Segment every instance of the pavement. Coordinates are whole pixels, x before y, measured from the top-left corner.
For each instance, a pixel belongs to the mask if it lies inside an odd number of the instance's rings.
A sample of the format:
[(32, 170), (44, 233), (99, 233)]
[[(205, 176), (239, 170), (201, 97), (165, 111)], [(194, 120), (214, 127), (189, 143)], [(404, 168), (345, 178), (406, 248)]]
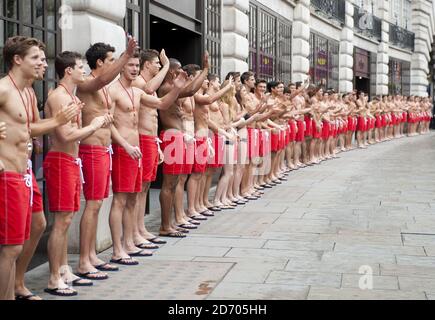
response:
[[(339, 159), (324, 162), (320, 165), (291, 172), (286, 183), (266, 192), (262, 199), (250, 203), (235, 210), (218, 213), (184, 239), (171, 239), (150, 258), (140, 258), (140, 266), (122, 267), (119, 273), (110, 273), (110, 280), (99, 282), (89, 288), (79, 288), (79, 295), (68, 300), (200, 300), (277, 299), (281, 300), (356, 299), (392, 300), (397, 299), (435, 299), (435, 132), (424, 136), (405, 138), (379, 144), (364, 150), (355, 150), (341, 154)], [(44, 264), (27, 274), (27, 283), (30, 289), (48, 300), (59, 299), (43, 293), (48, 277), (48, 265)], [(157, 231), (159, 224), (159, 210), (146, 219), (152, 231)], [(110, 257), (111, 249), (99, 255), (106, 260)], [(71, 265), (75, 267), (78, 256), (70, 256)]]

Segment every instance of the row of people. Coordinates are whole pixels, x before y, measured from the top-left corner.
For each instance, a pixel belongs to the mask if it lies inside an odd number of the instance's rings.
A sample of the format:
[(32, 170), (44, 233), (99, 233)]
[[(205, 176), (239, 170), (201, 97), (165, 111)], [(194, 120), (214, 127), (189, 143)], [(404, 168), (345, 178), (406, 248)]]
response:
[[(48, 242), (50, 275), (46, 293), (62, 296), (78, 295), (73, 286), (90, 286), (96, 281), (109, 279), (108, 273), (118, 271), (117, 265), (138, 265), (137, 257), (147, 257), (164, 242), (160, 237), (183, 237), (217, 212), (231, 209), (260, 198), (264, 191), (287, 180), (288, 172), (336, 156), (337, 151), (351, 150), (353, 136), (356, 131), (359, 147), (400, 136), (404, 131), (403, 119), (406, 111), (409, 135), (427, 132), (431, 106), (427, 98), (386, 97), (368, 103), (364, 93), (357, 97), (355, 92), (342, 96), (332, 91), (326, 92), (305, 82), (285, 88), (283, 83), (257, 80), (253, 73), (230, 73), (222, 85), (218, 76), (209, 74), (208, 54), (204, 55), (203, 66), (182, 64), (177, 60), (168, 58), (164, 51), (144, 50), (139, 51), (136, 40), (129, 37), (127, 50), (116, 60), (114, 47), (102, 43), (92, 44), (85, 56), (92, 73), (85, 75), (83, 56), (74, 52), (63, 52), (56, 57), (55, 68), (60, 81), (58, 87), (50, 93), (45, 105), (45, 120), (40, 119), (33, 83), (43, 79), (47, 67), (44, 44), (35, 39), (14, 36), (5, 43), (4, 57), (9, 69), (8, 76), (0, 80), (0, 119), (6, 123), (0, 125), (0, 276), (0, 298), (40, 299), (25, 287), (24, 276), (46, 224), (41, 194), (32, 171), (31, 156), (35, 137), (49, 134), (50, 148), (43, 165), (47, 187), (49, 211), (54, 213), (54, 222)], [(110, 263), (100, 260), (96, 252), (96, 234), (98, 218), (103, 202), (109, 195), (110, 183), (114, 192), (109, 222), (113, 244), (113, 253)], [(162, 222), (158, 237), (148, 231), (144, 219), (147, 194), (161, 163), (163, 168), (163, 183), (160, 196)], [(75, 274), (68, 264), (68, 229), (75, 214), (79, 211), (82, 188), (86, 203), (80, 225), (80, 259)], [(222, 171), (214, 198), (209, 199), (213, 176)], [(184, 209), (184, 191), (187, 185), (188, 209)]]

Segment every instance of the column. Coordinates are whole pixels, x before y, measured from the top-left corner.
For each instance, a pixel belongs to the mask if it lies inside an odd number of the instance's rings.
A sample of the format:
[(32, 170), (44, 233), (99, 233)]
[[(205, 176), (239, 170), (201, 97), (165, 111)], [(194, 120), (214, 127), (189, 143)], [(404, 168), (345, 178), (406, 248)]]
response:
[[(98, 42), (103, 42), (108, 43), (115, 47), (118, 55), (124, 50), (126, 45), (125, 32), (122, 27), (117, 24), (124, 19), (126, 12), (126, 0), (108, 0), (104, 1), (96, 0), (89, 0), (85, 1), (79, 0), (63, 0), (64, 9), (63, 12), (69, 7), (72, 11), (72, 16), (71, 21), (66, 22), (62, 28), (62, 50), (73, 50), (84, 54), (91, 44)], [(69, 18), (62, 16), (61, 21)]]
[(243, 73), (248, 70), (247, 60), (249, 55), (249, 43), (247, 37), (249, 30), (249, 18), (248, 14), (249, 10), (249, 0), (224, 0), (223, 3), (222, 22), (223, 26), (222, 45), (223, 60), (222, 63), (222, 77), (226, 76), (228, 72), (235, 71)]
[(382, 29), (381, 42), (378, 47), (377, 56), (377, 71), (376, 80), (377, 84), (376, 91), (376, 95), (388, 95), (389, 71), (389, 57), (388, 53), (389, 47), (389, 22), (388, 24), (389, 16), (389, 2), (385, 1), (378, 2), (379, 8), (379, 18), (382, 19)]
[(429, 83), (427, 77), (429, 73), (429, 67), (431, 43), (433, 42), (433, 32), (431, 27), (432, 23), (430, 13), (433, 12), (433, 5), (430, 1), (422, 0), (412, 1), (411, 26), (411, 31), (415, 33), (415, 49), (411, 59), (411, 94), (419, 96), (427, 96), (427, 88)]
[(340, 68), (339, 75), (340, 73), (339, 89), (341, 93), (347, 93), (353, 91), (353, 80), (354, 76), (353, 72), (354, 62), (354, 51), (353, 40), (354, 34), (353, 30), (354, 22), (353, 17), (354, 11), (353, 0), (346, 0), (346, 9), (345, 24), (343, 28), (341, 33), (340, 58)]
[(310, 20), (310, 0), (302, 0), (298, 1), (294, 10), (293, 33), (293, 40), (292, 44), (293, 56), (293, 71), (292, 82), (303, 82), (307, 78), (307, 74), (309, 71), (309, 55), (310, 47), (309, 49), (310, 27), (309, 28)]

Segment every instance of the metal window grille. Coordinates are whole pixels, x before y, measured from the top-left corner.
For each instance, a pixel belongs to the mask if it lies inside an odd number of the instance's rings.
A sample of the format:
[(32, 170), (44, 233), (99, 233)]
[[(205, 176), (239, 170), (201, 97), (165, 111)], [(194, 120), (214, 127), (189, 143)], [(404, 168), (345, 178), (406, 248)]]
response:
[(256, 73), (257, 77), (267, 81), (276, 80), (287, 82), (291, 81), (291, 59), (292, 27), (289, 21), (269, 10), (258, 3), (251, 1), (249, 15), (250, 23), (248, 40), (250, 49), (248, 62), (250, 70)]
[(139, 41), (139, 45), (143, 48), (145, 47), (145, 28), (144, 24), (145, 0), (127, 0), (126, 5), (126, 15), (123, 22), (124, 30), (134, 37)]
[(314, 33), (311, 33), (310, 38), (310, 54), (309, 58), (310, 64), (310, 74), (312, 82), (317, 85), (320, 85), (326, 88), (332, 88), (338, 91), (339, 87), (339, 42), (322, 37)]
[[(38, 100), (38, 107), (40, 111), (40, 116), (44, 117), (43, 107), (48, 95), (48, 91), (56, 86), (55, 61), (55, 57), (60, 51), (60, 33), (58, 23), (59, 15), (59, 9), (61, 4), (61, 0), (29, 0), (25, 1), (11, 0), (0, 0), (0, 73), (1, 77), (5, 76), (7, 70), (3, 58), (3, 48), (6, 40), (10, 37), (18, 35), (33, 37), (43, 41), (46, 45), (46, 53), (48, 68), (44, 80), (36, 82), (34, 87)], [(41, 170), (43, 159), (43, 154), (33, 156), (34, 171), (39, 183), (43, 181)], [(48, 143), (47, 138), (40, 141), (44, 149), (45, 154), (48, 150)]]
[(221, 40), (222, 36), (221, 31), (221, 16), (222, 0), (205, 0), (205, 17), (204, 21), (205, 25), (205, 33), (204, 37), (205, 41), (205, 47), (209, 53), (210, 56), (211, 68), (210, 72), (219, 76), (221, 72), (222, 55), (221, 50)]

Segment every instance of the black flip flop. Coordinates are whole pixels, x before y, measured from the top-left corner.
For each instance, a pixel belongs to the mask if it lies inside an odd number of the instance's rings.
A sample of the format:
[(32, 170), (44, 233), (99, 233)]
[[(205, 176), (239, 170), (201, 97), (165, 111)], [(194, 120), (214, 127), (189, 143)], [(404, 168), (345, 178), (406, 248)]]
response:
[(188, 223), (195, 225), (196, 226), (200, 226), (201, 223), (198, 221), (192, 219), (188, 221), (190, 222)]
[(199, 221), (204, 221), (209, 220), (204, 216), (199, 215), (190, 217), (188, 218)]
[(214, 217), (215, 215), (209, 211), (204, 211), (206, 212), (200, 213), (200, 214), (206, 217)]
[(182, 224), (180, 225), (176, 225), (179, 227), (184, 229), (195, 230), (199, 228), (195, 225), (191, 224)]
[(131, 257), (150, 257), (154, 254), (148, 253), (144, 253), (145, 250), (143, 250), (133, 253), (126, 253)]
[(93, 286), (93, 283), (91, 282), (80, 283), (80, 281), (84, 281), (89, 280), (91, 279), (86, 279), (80, 278), (72, 281), (72, 286), (75, 287), (88, 287)]
[(101, 277), (92, 277), (90, 276), (95, 275), (101, 272), (99, 270), (98, 272), (94, 272), (80, 273), (76, 273), (77, 276), (84, 279), (95, 281), (100, 281), (109, 279), (110, 278), (106, 275)]
[(119, 268), (115, 266), (111, 266), (109, 263), (105, 263), (97, 266), (94, 266), (97, 270), (105, 272), (115, 272), (119, 271)]
[(161, 237), (178, 238), (186, 238), (186, 235), (181, 232), (172, 232), (170, 233), (165, 235), (163, 234), (158, 235)]
[(112, 259), (111, 258), (110, 262), (113, 263), (121, 265), (130, 266), (138, 265), (140, 263), (137, 261), (132, 260), (134, 259), (128, 258), (123, 258), (119, 259), (116, 260)]
[(152, 243), (143, 243), (139, 245), (134, 245), (138, 248), (146, 250), (154, 250), (159, 249), (159, 246), (156, 245)]
[(167, 244), (167, 242), (158, 238), (159, 237), (157, 237), (150, 239), (145, 239), (148, 241), (154, 244)]
[(209, 210), (215, 212), (219, 212), (223, 210), (219, 208), (221, 207), (215, 206), (213, 207), (208, 208)]
[(60, 288), (51, 289), (47, 288), (43, 291), (49, 294), (54, 296), (67, 297), (77, 296), (78, 294), (76, 291), (68, 293), (64, 293), (60, 291), (68, 290), (72, 290), (71, 288), (59, 289)]

